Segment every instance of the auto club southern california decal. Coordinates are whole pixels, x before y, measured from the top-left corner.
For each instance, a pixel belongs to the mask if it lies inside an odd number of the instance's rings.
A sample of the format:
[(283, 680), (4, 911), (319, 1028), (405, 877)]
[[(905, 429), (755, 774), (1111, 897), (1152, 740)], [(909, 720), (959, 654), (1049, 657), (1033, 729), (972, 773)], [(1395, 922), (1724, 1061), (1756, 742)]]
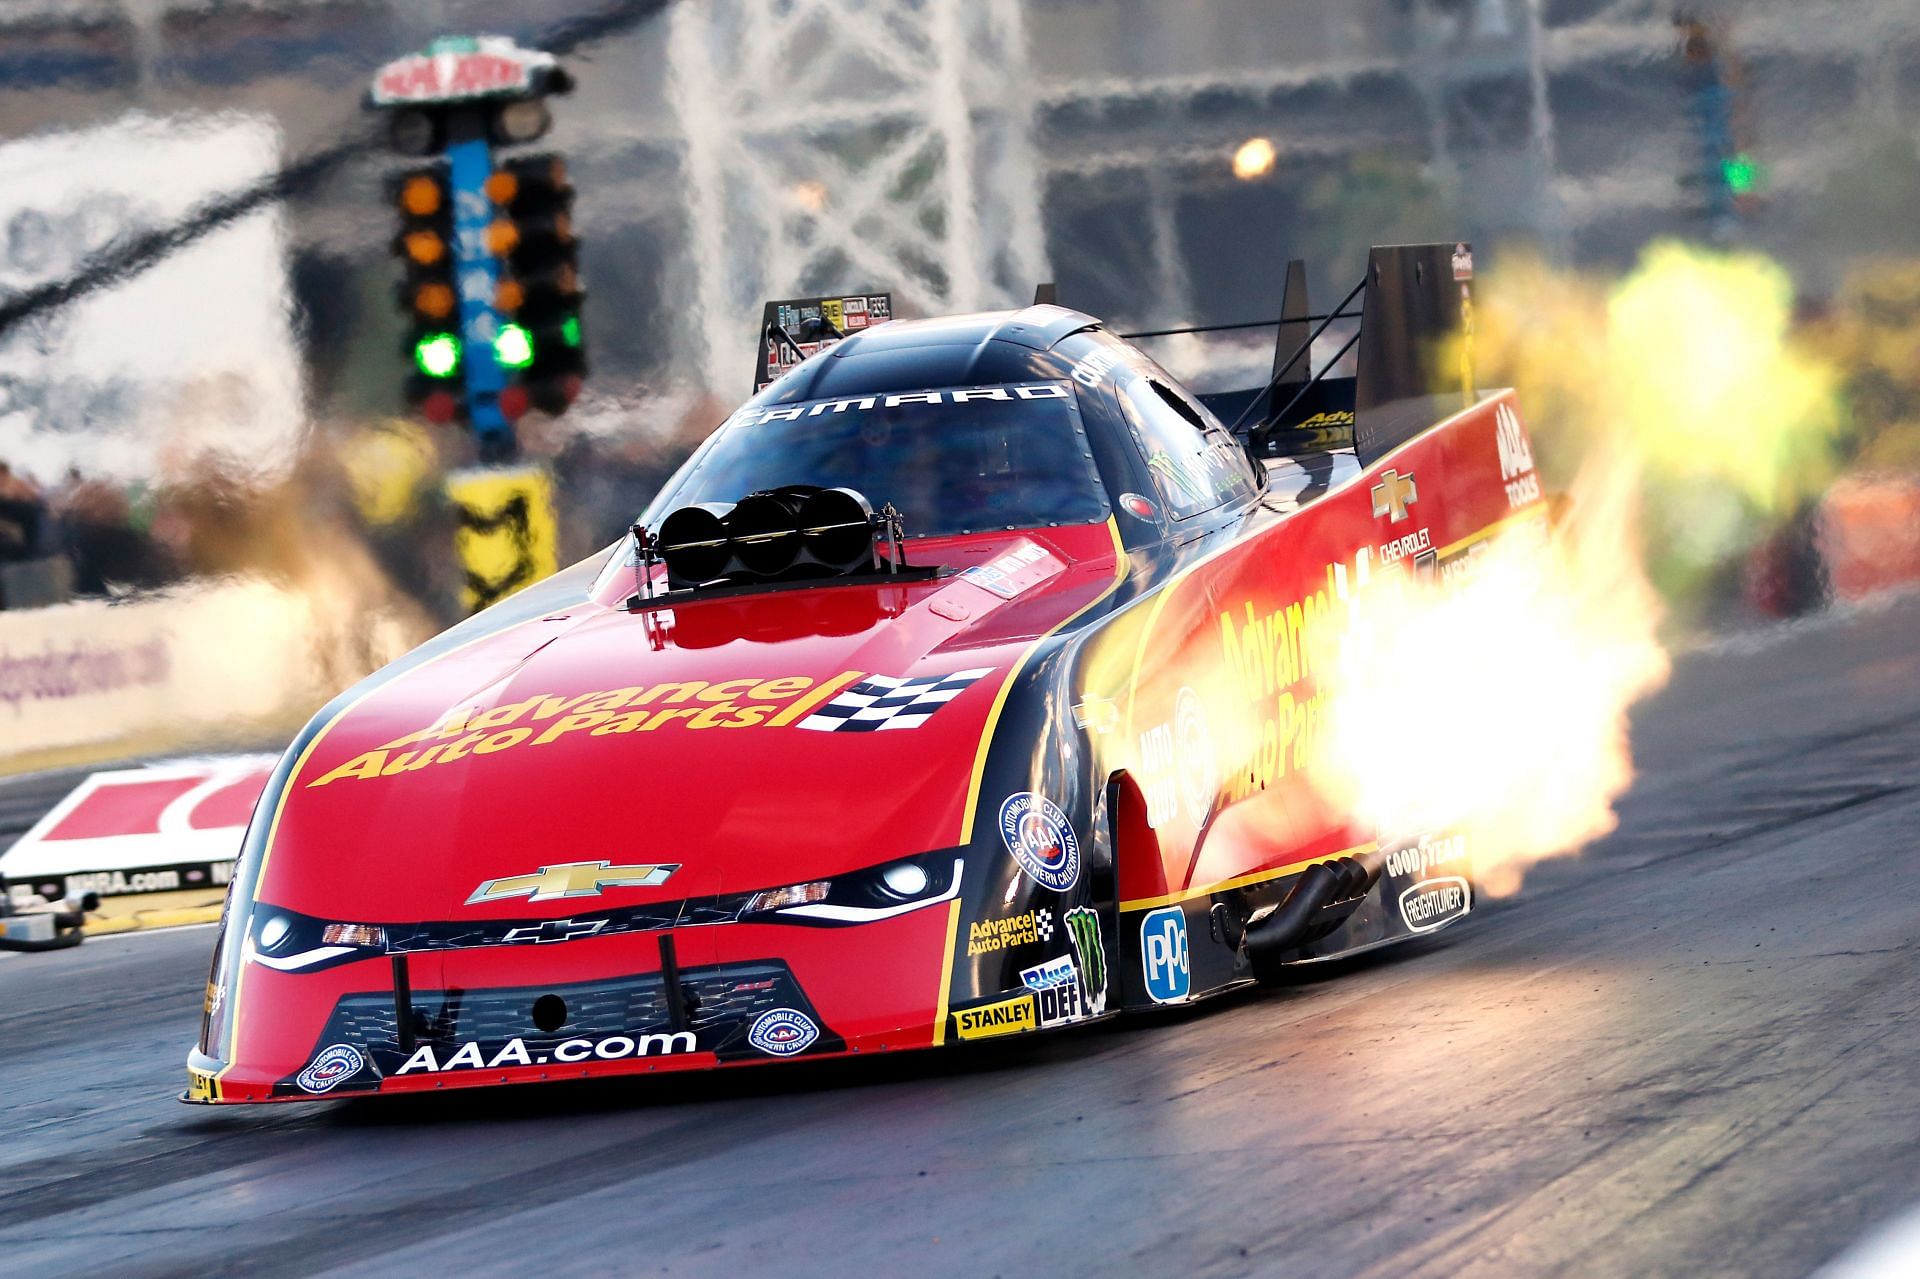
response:
[(999, 810), (999, 828), (1004, 844), (1023, 870), (1037, 883), (1056, 892), (1066, 892), (1077, 884), (1080, 874), (1080, 851), (1071, 824), (1062, 810), (1045, 797), (1027, 791), (1008, 796)]

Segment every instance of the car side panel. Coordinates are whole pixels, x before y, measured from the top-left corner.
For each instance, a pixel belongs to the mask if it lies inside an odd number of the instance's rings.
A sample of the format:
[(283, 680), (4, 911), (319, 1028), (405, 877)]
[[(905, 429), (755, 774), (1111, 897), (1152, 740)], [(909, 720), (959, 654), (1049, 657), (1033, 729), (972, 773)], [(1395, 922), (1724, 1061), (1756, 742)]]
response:
[[(1230, 898), (1241, 912), (1280, 897), (1297, 874), (1316, 861), (1375, 848), (1374, 835), (1328, 802), (1316, 784), (1324, 697), (1319, 683), (1350, 599), (1382, 573), (1450, 574), (1461, 571), (1494, 534), (1520, 521), (1544, 521), (1546, 511), (1531, 473), (1505, 476), (1497, 432), (1522, 432), (1512, 394), (1501, 391), (1439, 424), (1300, 511), (1261, 513), (1228, 545), (1183, 568), (1159, 589), (1118, 611), (1085, 640), (1075, 670), (1074, 714), (1086, 722), (1096, 777), (1124, 774), (1140, 786), (1151, 837), (1117, 851), (1120, 969), (1130, 1003), (1181, 1002), (1244, 978), (1225, 930), (1208, 915), (1214, 901)], [(1146, 991), (1141, 968), (1149, 947), (1177, 932), (1168, 910), (1182, 915), (1190, 973), (1180, 1000)], [(1410, 932), (1396, 915), (1370, 909), (1338, 944), (1371, 944)], [(1142, 938), (1143, 922), (1151, 918), (1154, 936)]]

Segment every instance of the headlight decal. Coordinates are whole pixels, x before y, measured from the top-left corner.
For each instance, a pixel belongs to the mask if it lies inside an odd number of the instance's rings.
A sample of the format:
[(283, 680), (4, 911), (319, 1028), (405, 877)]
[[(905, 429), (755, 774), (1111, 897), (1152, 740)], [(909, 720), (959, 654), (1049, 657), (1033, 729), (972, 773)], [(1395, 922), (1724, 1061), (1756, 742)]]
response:
[(848, 924), (866, 923), (894, 917), (957, 898), (964, 868), (964, 859), (956, 857), (953, 862), (952, 876), (944, 892), (886, 906), (845, 905), (826, 902), (790, 907), (774, 913), (781, 917), (796, 917)]

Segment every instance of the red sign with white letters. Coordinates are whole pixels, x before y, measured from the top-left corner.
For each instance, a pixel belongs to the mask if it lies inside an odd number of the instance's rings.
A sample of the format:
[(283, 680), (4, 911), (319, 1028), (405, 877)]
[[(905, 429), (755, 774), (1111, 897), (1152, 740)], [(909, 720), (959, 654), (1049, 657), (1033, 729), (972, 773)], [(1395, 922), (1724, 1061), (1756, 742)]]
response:
[(276, 762), (268, 755), (206, 758), (91, 774), (0, 857), (0, 876), (16, 889), (55, 896), (94, 890), (103, 895), (225, 885), (249, 819)]

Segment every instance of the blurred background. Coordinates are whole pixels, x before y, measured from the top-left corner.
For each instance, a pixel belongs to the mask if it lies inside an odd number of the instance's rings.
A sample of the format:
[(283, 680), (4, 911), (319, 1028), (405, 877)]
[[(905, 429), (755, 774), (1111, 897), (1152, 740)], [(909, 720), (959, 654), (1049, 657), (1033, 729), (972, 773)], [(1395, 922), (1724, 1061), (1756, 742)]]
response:
[[(404, 392), (411, 369), (392, 177), (406, 167), (363, 98), (377, 68), (446, 35), (498, 34), (558, 55), (577, 81), (538, 149), (564, 156), (572, 185), (588, 368), (571, 407), (518, 422), (520, 453), (549, 475), (559, 565), (612, 542), (687, 451), (748, 394), (762, 300), (842, 290), (890, 290), (900, 316), (1026, 304), (1039, 281), (1120, 329), (1257, 320), (1275, 315), (1287, 258), (1305, 257), (1318, 301), (1345, 294), (1375, 242), (1472, 240), (1487, 331), (1482, 382), (1517, 380), (1550, 465), (1556, 419), (1571, 423), (1561, 462), (1614, 428), (1623, 359), (1659, 385), (1754, 387), (1791, 362), (1810, 398), (1786, 432), (1818, 447), (1773, 450), (1764, 483), (1712, 490), (1679, 467), (1647, 534), (1671, 629), (1690, 632), (1807, 611), (1919, 574), (1920, 362), (1920, 10), (1902, 0), (1768, 0), (1679, 6), (1666, 0), (583, 0), (7, 0), (0, 21), (0, 751), (20, 765), (179, 728), (279, 724), (472, 607), (444, 481), (476, 460), (465, 430), (426, 422)], [(1726, 342), (1635, 349), (1606, 328), (1675, 282), (1686, 297), (1728, 286), (1718, 322), (1771, 325), (1725, 369)], [(1205, 389), (1270, 359), (1270, 330), (1212, 340), (1162, 340), (1152, 354)], [(1703, 424), (1640, 394), (1634, 431), (1686, 442)]]

